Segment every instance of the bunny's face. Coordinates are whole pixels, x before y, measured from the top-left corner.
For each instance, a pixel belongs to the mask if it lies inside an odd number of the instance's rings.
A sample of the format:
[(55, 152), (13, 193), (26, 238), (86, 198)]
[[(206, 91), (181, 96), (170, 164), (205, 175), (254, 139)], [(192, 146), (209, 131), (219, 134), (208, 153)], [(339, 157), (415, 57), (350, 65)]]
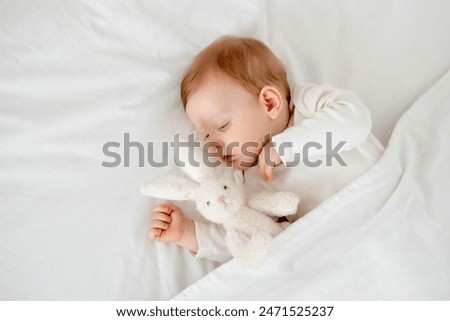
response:
[(195, 199), (199, 212), (207, 219), (215, 223), (221, 224), (228, 221), (242, 206), (244, 202), (244, 197), (240, 189), (235, 182), (229, 179), (220, 179), (218, 180), (203, 182), (200, 186)]

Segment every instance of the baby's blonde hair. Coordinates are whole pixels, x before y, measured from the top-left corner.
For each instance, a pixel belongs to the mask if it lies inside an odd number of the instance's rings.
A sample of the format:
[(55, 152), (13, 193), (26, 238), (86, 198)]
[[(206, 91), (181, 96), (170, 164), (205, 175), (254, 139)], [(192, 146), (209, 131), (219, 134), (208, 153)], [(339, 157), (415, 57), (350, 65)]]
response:
[(181, 99), (185, 110), (189, 95), (204, 79), (207, 74), (212, 71), (220, 72), (230, 77), (246, 88), (248, 91), (257, 95), (264, 86), (269, 85), (277, 87), (289, 104), (290, 98), (290, 91), (285, 69), (282, 63), (263, 42), (252, 38), (247, 38), (231, 36), (226, 36), (218, 39), (201, 51), (195, 58), (185, 73), (181, 83), (180, 89)]

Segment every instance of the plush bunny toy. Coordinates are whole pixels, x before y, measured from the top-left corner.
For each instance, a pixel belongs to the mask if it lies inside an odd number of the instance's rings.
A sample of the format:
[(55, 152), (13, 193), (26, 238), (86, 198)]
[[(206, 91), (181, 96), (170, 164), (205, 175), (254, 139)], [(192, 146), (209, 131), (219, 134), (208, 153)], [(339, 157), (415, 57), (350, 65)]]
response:
[[(295, 214), (300, 200), (295, 194), (288, 192), (280, 192), (270, 193), (266, 191), (250, 195), (246, 199), (241, 182), (223, 177), (215, 177), (214, 168), (205, 166), (203, 162), (199, 161), (196, 166), (185, 161), (184, 171), (190, 178), (179, 176), (168, 176), (156, 179), (142, 188), (142, 193), (154, 197), (175, 200), (192, 200), (196, 202), (197, 209), (205, 218), (214, 223), (222, 224), (226, 231), (226, 244), (231, 254), (241, 264), (248, 267), (255, 266), (261, 263), (266, 256), (270, 240), (284, 229), (269, 216), (280, 217)], [(202, 153), (196, 153), (198, 157)]]

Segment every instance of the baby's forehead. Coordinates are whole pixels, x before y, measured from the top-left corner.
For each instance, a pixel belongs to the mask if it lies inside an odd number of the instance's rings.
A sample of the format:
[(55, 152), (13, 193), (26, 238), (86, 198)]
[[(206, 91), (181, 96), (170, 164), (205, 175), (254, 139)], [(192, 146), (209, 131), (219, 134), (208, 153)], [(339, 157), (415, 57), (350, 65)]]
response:
[(233, 112), (231, 107), (232, 101), (228, 95), (234, 95), (230, 90), (209, 84), (206, 84), (200, 87), (189, 97), (186, 108), (186, 113), (193, 123), (198, 127), (208, 126), (226, 117)]

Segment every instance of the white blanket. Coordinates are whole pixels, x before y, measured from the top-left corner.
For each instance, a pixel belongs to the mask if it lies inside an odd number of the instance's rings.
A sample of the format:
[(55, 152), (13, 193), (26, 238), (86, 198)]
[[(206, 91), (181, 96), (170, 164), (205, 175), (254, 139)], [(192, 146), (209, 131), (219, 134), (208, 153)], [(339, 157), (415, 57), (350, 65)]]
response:
[(405, 113), (398, 123), (383, 157), (375, 166), (317, 208), (295, 223), (273, 241), (270, 255), (263, 265), (253, 270), (242, 269), (233, 259), (190, 287), (175, 298), (179, 300), (392, 300), (450, 300), (450, 294), (450, 183), (450, 72)]
[[(196, 260), (177, 246), (150, 242), (146, 236), (151, 211), (155, 201), (140, 194), (140, 186), (151, 179), (166, 174), (171, 168), (138, 167), (137, 147), (131, 148), (130, 167), (124, 167), (124, 134), (129, 132), (131, 141), (143, 143), (154, 142), (153, 159), (162, 160), (161, 141), (170, 141), (176, 131), (190, 128), (179, 99), (179, 80), (193, 56), (213, 40), (226, 34), (256, 37), (266, 42), (286, 65), (290, 82), (325, 84), (354, 91), (371, 109), (374, 135), (386, 144), (396, 121), (415, 99), (428, 90), (450, 68), (449, 18), (450, 2), (446, 0), (425, 1), (421, 0), (283, 0), (277, 1), (177, 0), (93, 1), (1, 0), (0, 5), (0, 300), (168, 300), (218, 266), (206, 260)], [(121, 147), (113, 150), (122, 156), (121, 164), (114, 168), (103, 167), (101, 162), (113, 160), (103, 154), (103, 145), (109, 142), (121, 143)], [(317, 255), (309, 264), (321, 259), (322, 250), (316, 247)], [(285, 263), (285, 271), (303, 261)]]

